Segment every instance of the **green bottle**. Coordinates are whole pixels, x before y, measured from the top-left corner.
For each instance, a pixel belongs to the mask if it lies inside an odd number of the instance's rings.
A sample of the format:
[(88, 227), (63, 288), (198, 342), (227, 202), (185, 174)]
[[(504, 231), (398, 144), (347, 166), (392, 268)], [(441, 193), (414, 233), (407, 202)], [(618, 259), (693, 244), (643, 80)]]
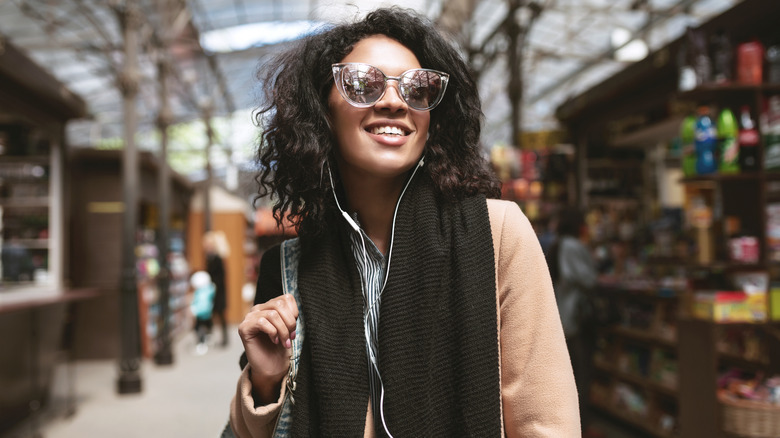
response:
[(682, 144), (682, 168), (684, 176), (688, 177), (696, 175), (696, 156), (694, 142), (694, 137), (696, 118), (692, 115), (688, 115), (682, 122), (680, 135)]
[(740, 169), (739, 164), (739, 144), (737, 140), (738, 130), (737, 122), (733, 113), (730, 109), (724, 108), (719, 115), (717, 123), (717, 128), (720, 144), (720, 156), (719, 171), (722, 173), (739, 173)]

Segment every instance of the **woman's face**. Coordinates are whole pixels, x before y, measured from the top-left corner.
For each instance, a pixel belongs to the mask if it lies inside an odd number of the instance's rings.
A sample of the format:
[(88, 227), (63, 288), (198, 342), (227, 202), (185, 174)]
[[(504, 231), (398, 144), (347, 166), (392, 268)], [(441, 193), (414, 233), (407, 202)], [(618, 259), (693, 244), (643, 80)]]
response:
[[(397, 81), (388, 80), (385, 95), (371, 108), (357, 108), (343, 99), (334, 84), (329, 95), (330, 117), (338, 145), (339, 170), (346, 181), (360, 181), (369, 178), (398, 178), (410, 170), (421, 157), (427, 137), (431, 112), (412, 110), (399, 94)], [(422, 68), (417, 58), (410, 50), (395, 40), (383, 35), (369, 36), (358, 42), (341, 63), (356, 62), (369, 64), (378, 68), (388, 76), (398, 76), (409, 69)], [(401, 135), (397, 129), (389, 130), (384, 128), (400, 128)]]

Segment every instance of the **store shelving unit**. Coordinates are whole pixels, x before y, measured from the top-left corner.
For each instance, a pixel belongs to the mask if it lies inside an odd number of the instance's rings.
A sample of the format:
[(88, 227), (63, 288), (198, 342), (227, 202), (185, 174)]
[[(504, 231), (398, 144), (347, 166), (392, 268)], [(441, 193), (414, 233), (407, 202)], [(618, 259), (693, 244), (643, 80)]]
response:
[[(621, 323), (604, 329), (600, 335), (609, 351), (597, 353), (594, 363), (596, 377), (591, 391), (593, 407), (653, 437), (685, 436), (730, 437), (722, 428), (722, 408), (717, 399), (717, 383), (720, 372), (729, 367), (768, 373), (780, 373), (780, 322), (722, 324), (689, 318), (684, 310), (690, 303), (691, 296), (684, 292), (671, 296), (650, 288), (638, 288), (631, 285), (613, 284), (599, 287), (598, 292), (623, 310), (644, 305), (646, 315), (653, 315), (644, 324), (634, 325), (623, 316)], [(771, 280), (780, 278), (780, 263), (771, 261), (768, 254), (766, 204), (780, 201), (780, 190), (771, 187), (772, 182), (780, 181), (780, 174), (761, 170), (750, 173), (701, 175), (679, 180), (689, 193), (702, 189), (716, 214), (713, 227), (720, 228), (712, 240), (716, 246), (710, 261), (703, 262), (694, 257), (686, 259), (646, 260), (646, 264), (661, 264), (674, 265), (686, 271), (692, 280), (692, 289), (706, 289), (710, 282), (738, 272), (769, 271)], [(676, 98), (714, 105), (727, 105), (733, 108), (748, 102), (756, 115), (766, 95), (780, 94), (780, 86), (727, 86), (722, 88), (709, 87), (679, 94)], [(728, 258), (727, 237), (722, 231), (725, 216), (736, 216), (744, 227), (751, 230), (760, 243), (760, 259), (754, 263), (734, 262)], [(654, 379), (655, 357), (664, 353), (675, 359), (679, 385), (664, 384)], [(745, 351), (729, 351), (725, 348), (730, 342), (726, 332), (750, 332), (744, 335), (760, 346), (747, 355)], [(638, 414), (635, 408), (615, 401), (616, 388), (620, 385), (636, 394), (647, 408)], [(627, 368), (620, 357), (628, 354), (644, 358), (642, 370)], [(658, 409), (663, 409), (674, 418), (675, 428), (662, 428)], [(665, 320), (674, 327), (673, 333), (659, 329), (658, 320)], [(763, 149), (758, 158), (763, 164)]]
[(33, 436), (41, 435), (42, 412), (51, 404), (71, 415), (74, 401), (70, 390), (65, 398), (53, 396), (56, 388), (72, 387), (74, 316), (90, 305), (98, 293), (94, 289), (73, 287), (68, 281), (69, 267), (80, 262), (64, 256), (64, 249), (70, 244), (67, 228), (71, 210), (67, 201), (68, 169), (63, 157), (68, 150), (67, 121), (90, 116), (86, 103), (3, 35), (0, 44), (0, 237), (2, 244), (0, 291), (0, 347), (3, 358), (0, 363), (0, 434), (14, 430)]
[[(159, 279), (158, 247), (152, 243), (148, 242), (139, 245), (136, 252), (139, 256), (137, 261), (139, 276), (138, 284), (139, 298), (139, 315), (142, 332), (141, 342), (143, 356), (149, 358), (153, 357), (159, 348), (158, 341), (162, 323), (160, 298)], [(172, 250), (168, 256), (170, 266), (169, 301), (169, 314), (168, 319), (169, 337), (174, 340), (178, 339), (194, 326), (189, 307), (189, 269), (183, 255), (180, 250)], [(175, 248), (181, 245), (171, 245)]]
[[(777, 323), (769, 322), (719, 324), (713, 321), (695, 320), (685, 316), (680, 319), (680, 389), (681, 423), (691, 431), (695, 428), (697, 433), (716, 438), (731, 436), (722, 429), (722, 408), (717, 399), (717, 378), (724, 369), (731, 368), (769, 373), (780, 372), (780, 341), (765, 334), (765, 329)], [(718, 286), (722, 278), (709, 282), (717, 275), (724, 277), (738, 271), (751, 271), (768, 272), (770, 279), (778, 280), (778, 266), (770, 261), (767, 239), (767, 216), (766, 207), (772, 200), (769, 184), (780, 179), (780, 174), (764, 170), (762, 165), (760, 171), (726, 174), (701, 175), (680, 180), (689, 195), (708, 190), (715, 214), (712, 227), (713, 239), (716, 245), (712, 262), (687, 266), (689, 272), (704, 271), (697, 276), (700, 284), (693, 283), (694, 290)], [(766, 98), (780, 93), (780, 85), (729, 85), (705, 87), (679, 94), (677, 99), (723, 107), (738, 108), (742, 105), (749, 105), (754, 116), (760, 112)], [(759, 244), (759, 260), (754, 263), (739, 263), (729, 259), (726, 244), (728, 237), (721, 231), (726, 217), (736, 217), (744, 229), (757, 237)], [(727, 347), (739, 344), (728, 337), (726, 332), (747, 338), (755, 346), (743, 351), (727, 351)], [(764, 136), (760, 134), (759, 163), (764, 163)]]
[(611, 306), (619, 311), (619, 321), (600, 328), (593, 364), (594, 376), (590, 402), (592, 407), (651, 436), (664, 438), (675, 436), (678, 421), (677, 354), (677, 336), (676, 317), (679, 297), (675, 292), (615, 283), (601, 285), (593, 298), (600, 308)]
[[(81, 316), (83, 332), (78, 335), (79, 343), (77, 350), (86, 358), (99, 358), (119, 354), (117, 340), (120, 335), (116, 322), (121, 288), (121, 242), (116, 237), (116, 230), (122, 228), (121, 155), (121, 150), (95, 150), (87, 148), (73, 148), (69, 158), (69, 169), (79, 178), (73, 178), (71, 192), (72, 217), (70, 259), (81, 261), (71, 267), (71, 282), (76, 285), (99, 288), (103, 294), (90, 313)], [(139, 157), (140, 180), (138, 206), (137, 243), (150, 245), (156, 248), (156, 231), (159, 225), (159, 199), (158, 184), (160, 160), (150, 152), (140, 152)], [(156, 277), (148, 277), (140, 269), (136, 279), (138, 291), (139, 343), (146, 357), (153, 355), (156, 347), (158, 320), (158, 293)], [(174, 238), (188, 228), (186, 220), (193, 189), (191, 184), (178, 174), (171, 172), (170, 225), (170, 251), (174, 251)], [(187, 284), (187, 279), (171, 278), (169, 307), (173, 319), (169, 325), (173, 339), (183, 330), (177, 327), (189, 327), (181, 297), (186, 297), (186, 291), (180, 292)], [(151, 252), (138, 254), (140, 259), (147, 261), (158, 257)], [(188, 243), (183, 242), (175, 246), (177, 252), (183, 253)]]
[[(0, 155), (0, 227), (2, 231), (3, 261), (4, 265), (2, 283), (7, 288), (37, 282), (48, 277), (49, 261), (49, 229), (51, 200), (49, 196), (50, 188), (50, 157), (39, 155), (12, 155), (15, 151), (3, 151), (8, 155)], [(10, 145), (5, 146), (10, 149)]]
[[(664, 252), (680, 253), (681, 260), (668, 271), (689, 281), (691, 292), (726, 287), (730, 275), (754, 271), (769, 272), (770, 283), (780, 281), (780, 252), (775, 241), (770, 247), (767, 226), (778, 210), (767, 212), (768, 204), (780, 204), (780, 171), (762, 170), (731, 175), (712, 174), (679, 179), (685, 167), (677, 154), (668, 159), (657, 152), (680, 151), (674, 139), (679, 136), (681, 120), (700, 105), (737, 110), (747, 104), (760, 130), (763, 99), (780, 94), (780, 84), (743, 85), (739, 84), (702, 86), (690, 91), (680, 91), (680, 60), (685, 59), (687, 40), (684, 35), (565, 102), (556, 109), (556, 115), (569, 131), (577, 152), (578, 177), (583, 186), (590, 173), (587, 163), (591, 158), (623, 153), (626, 148), (643, 149), (656, 163), (654, 175), (665, 184), (654, 199), (642, 196), (642, 208), (649, 207), (651, 222), (662, 209), (690, 210), (684, 200), (698, 192), (710, 208), (713, 219), (709, 239), (702, 239), (701, 226), (689, 235), (675, 228), (674, 246), (670, 252), (668, 242)], [(676, 347), (665, 347), (651, 338), (642, 340), (630, 338), (631, 332), (608, 331), (609, 342), (616, 351), (629, 340), (635, 343), (643, 342), (651, 349), (677, 351), (678, 384), (676, 397), (664, 394), (649, 384), (626, 375), (614, 365), (599, 370), (603, 385), (590, 393), (601, 397), (620, 380), (659, 400), (677, 401), (677, 433), (680, 438), (718, 438), (730, 436), (724, 430), (724, 408), (718, 398), (718, 378), (723, 368), (735, 367), (772, 373), (780, 373), (780, 330), (776, 321), (725, 326), (712, 321), (693, 319), (682, 311), (675, 319), (677, 330)], [(735, 49), (742, 42), (758, 39), (767, 47), (776, 44), (779, 36), (776, 17), (780, 14), (780, 2), (769, 0), (743, 0), (721, 14), (698, 26), (696, 30), (710, 36), (725, 31)], [(742, 228), (735, 235), (755, 236), (759, 244), (759, 260), (754, 263), (740, 263), (730, 260), (727, 242), (736, 228)], [(724, 351), (723, 344), (730, 331), (744, 332), (763, 345), (757, 355), (739, 351)], [(613, 416), (636, 426), (650, 436), (659, 436), (648, 424), (655, 426), (652, 416), (638, 417), (623, 407), (610, 406)], [(638, 261), (640, 272), (647, 268), (643, 252), (649, 245), (629, 254)], [(677, 300), (680, 310), (689, 307), (692, 295), (682, 293)], [(578, 200), (581, 207), (591, 206), (587, 191), (581, 190)], [(762, 169), (765, 155), (763, 138), (758, 159)], [(639, 301), (637, 294), (627, 293), (625, 300)], [(692, 240), (697, 242), (697, 251), (692, 251)]]

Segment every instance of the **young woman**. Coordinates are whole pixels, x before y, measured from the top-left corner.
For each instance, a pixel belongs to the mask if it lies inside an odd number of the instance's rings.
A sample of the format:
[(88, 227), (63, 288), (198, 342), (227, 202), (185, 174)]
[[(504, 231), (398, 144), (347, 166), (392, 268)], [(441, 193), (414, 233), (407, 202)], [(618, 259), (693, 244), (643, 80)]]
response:
[(576, 390), (547, 267), (537, 239), (529, 223), (516, 204), (487, 198), (499, 196), (499, 185), (479, 151), (481, 112), (476, 86), (458, 53), (426, 20), (410, 12), (393, 8), (376, 10), (357, 23), (337, 26), (309, 36), (270, 65), (263, 82), (268, 100), (257, 116), (265, 127), (259, 152), (261, 193), (275, 196), (277, 220), (285, 213), (298, 227), (301, 249), (298, 272), (301, 309), (290, 295), (282, 295), (279, 248), (265, 252), (261, 265), (255, 304), (238, 329), (246, 354), (229, 422), (237, 437), (267, 437), (272, 433), (286, 390), (290, 342), (295, 336), (297, 316), (305, 315), (305, 338), (295, 385), (292, 436), (496, 436), (577, 437), (580, 431)]

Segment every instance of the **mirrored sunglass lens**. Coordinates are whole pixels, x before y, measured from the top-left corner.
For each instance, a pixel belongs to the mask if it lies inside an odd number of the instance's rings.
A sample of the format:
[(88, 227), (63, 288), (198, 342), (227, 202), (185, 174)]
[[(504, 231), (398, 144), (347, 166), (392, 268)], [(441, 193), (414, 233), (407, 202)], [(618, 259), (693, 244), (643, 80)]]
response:
[(435, 104), (441, 93), (442, 89), (442, 77), (438, 73), (424, 70), (416, 70), (404, 75), (401, 81), (401, 89), (408, 104), (412, 107), (418, 109), (426, 109)]
[(370, 104), (378, 100), (384, 90), (385, 82), (384, 76), (380, 71), (373, 67), (366, 65), (351, 65), (343, 67), (342, 76), (342, 83), (345, 94), (352, 101), (359, 104)]

